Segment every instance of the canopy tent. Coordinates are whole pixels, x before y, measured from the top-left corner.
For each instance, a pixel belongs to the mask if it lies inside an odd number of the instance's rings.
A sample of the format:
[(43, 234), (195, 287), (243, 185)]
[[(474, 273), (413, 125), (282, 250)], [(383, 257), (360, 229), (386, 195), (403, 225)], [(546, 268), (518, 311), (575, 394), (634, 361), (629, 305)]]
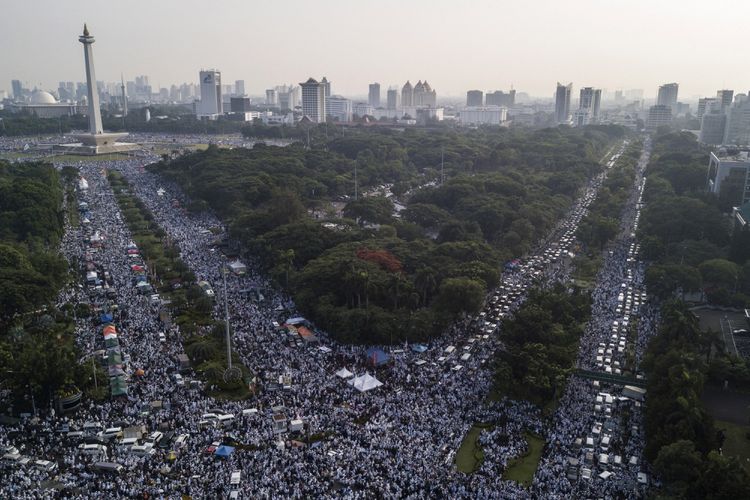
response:
[(116, 334), (116, 328), (113, 324), (109, 324), (103, 327), (103, 333), (105, 336), (111, 334)]
[(223, 445), (221, 445), (216, 449), (215, 454), (216, 456), (223, 457), (228, 457), (234, 452), (235, 448), (231, 446)]
[(374, 389), (383, 385), (383, 383), (378, 380), (374, 377), (369, 374), (369, 372), (348, 381), (347, 383), (351, 385), (356, 389), (361, 392), (365, 392)]
[(104, 313), (100, 315), (100, 322), (103, 323), (109, 323), (113, 321), (113, 317), (112, 314), (108, 313)]
[(366, 351), (366, 355), (369, 363), (373, 366), (381, 366), (389, 361), (389, 355), (379, 348), (371, 347)]
[(116, 334), (112, 334), (108, 336), (105, 336), (105, 347), (108, 348), (112, 348), (117, 347), (119, 346), (119, 342), (117, 337)]
[(614, 474), (608, 471), (604, 471), (598, 475), (600, 478), (605, 480), (609, 478), (609, 477), (613, 475)]
[(422, 344), (414, 344), (410, 347), (412, 351), (418, 353), (422, 353), (428, 350), (427, 346), (426, 346)]
[(287, 319), (285, 323), (288, 325), (298, 325), (306, 323), (308, 321), (303, 317), (294, 317)]
[(339, 378), (346, 379), (352, 377), (354, 374), (344, 367), (336, 372), (336, 376), (341, 377)]
[(244, 264), (239, 261), (236, 261), (229, 264), (229, 267), (232, 272), (238, 275), (245, 274), (247, 270), (247, 268)]
[(302, 338), (304, 340), (308, 342), (317, 342), (317, 338), (307, 327), (303, 326), (299, 326), (298, 328), (297, 326), (297, 332)]

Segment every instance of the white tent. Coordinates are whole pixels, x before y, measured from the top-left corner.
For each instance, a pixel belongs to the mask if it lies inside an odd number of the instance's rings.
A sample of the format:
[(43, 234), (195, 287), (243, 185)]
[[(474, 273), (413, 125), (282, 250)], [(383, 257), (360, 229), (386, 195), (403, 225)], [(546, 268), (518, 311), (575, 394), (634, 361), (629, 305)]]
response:
[(599, 474), (599, 476), (600, 478), (605, 480), (609, 478), (609, 477), (613, 475), (614, 474), (608, 471), (605, 471)]
[(356, 389), (361, 392), (365, 392), (374, 389), (383, 385), (379, 380), (372, 376), (368, 373), (365, 373), (348, 381), (348, 384), (352, 385)]
[(351, 378), (354, 374), (347, 369), (346, 368), (342, 368), (334, 374), (337, 374), (335, 375), (343, 379)]

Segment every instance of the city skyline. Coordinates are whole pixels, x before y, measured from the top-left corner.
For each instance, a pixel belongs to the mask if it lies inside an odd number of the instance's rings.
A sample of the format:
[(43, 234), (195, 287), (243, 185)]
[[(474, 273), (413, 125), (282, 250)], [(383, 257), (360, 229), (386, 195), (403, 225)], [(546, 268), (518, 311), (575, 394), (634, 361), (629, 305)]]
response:
[[(110, 55), (97, 66), (102, 81), (130, 80), (136, 75), (150, 75), (154, 88), (197, 81), (200, 68), (215, 67), (221, 70), (227, 82), (245, 79), (246, 93), (259, 96), (276, 83), (299, 81), (311, 75), (327, 75), (337, 95), (366, 95), (368, 84), (377, 81), (383, 86), (400, 85), (411, 75), (424, 75), (443, 97), (462, 98), (467, 90), (517, 89), (537, 97), (552, 98), (556, 81), (572, 81), (575, 87), (591, 86), (613, 92), (617, 89), (641, 88), (649, 99), (655, 97), (659, 85), (672, 81), (680, 83), (680, 99), (714, 95), (718, 88), (733, 88), (740, 93), (750, 85), (750, 70), (736, 63), (727, 47), (739, 46), (742, 31), (731, 27), (750, 6), (720, 1), (734, 12), (727, 28), (696, 43), (694, 29), (704, 22), (706, 2), (611, 2), (606, 10), (590, 0), (573, 2), (566, 11), (556, 2), (541, 0), (525, 5), (503, 5), (479, 0), (455, 6), (446, 2), (414, 2), (404, 5), (388, 0), (371, 5), (358, 5), (332, 0), (312, 5), (293, 1), (285, 4), (297, 14), (284, 17), (284, 29), (268, 21), (278, 14), (278, 5), (268, 2), (251, 6), (228, 2), (216, 3), (217, 21), (208, 24), (205, 17), (181, 15), (198, 9), (200, 2), (163, 2), (153, 5), (138, 1), (102, 10), (91, 0), (68, 5), (44, 0), (36, 4), (50, 15), (38, 16), (36, 11), (15, 3), (5, 7), (0, 27), (16, 48), (4, 54), (5, 63), (0, 70), (0, 89), (10, 92), (13, 78), (45, 90), (55, 90), (59, 81), (78, 81), (83, 70), (76, 45), (68, 40), (85, 21), (99, 37), (100, 50)], [(570, 29), (582, 19), (590, 21), (584, 30)], [(377, 36), (384, 31), (403, 34), (398, 37)], [(361, 35), (362, 23), (372, 28), (367, 36)], [(732, 74), (713, 70), (732, 67)], [(594, 12), (590, 20), (580, 12)], [(465, 31), (473, 36), (453, 36)]]

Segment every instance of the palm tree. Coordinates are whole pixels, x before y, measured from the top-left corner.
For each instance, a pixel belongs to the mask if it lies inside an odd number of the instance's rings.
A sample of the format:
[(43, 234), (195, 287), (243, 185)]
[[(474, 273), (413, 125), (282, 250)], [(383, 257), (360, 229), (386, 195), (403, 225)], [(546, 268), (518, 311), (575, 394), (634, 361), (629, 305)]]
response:
[(422, 267), (417, 272), (415, 276), (415, 286), (420, 293), (422, 298), (423, 304), (427, 305), (429, 296), (436, 288), (437, 284), (435, 271), (430, 267)]

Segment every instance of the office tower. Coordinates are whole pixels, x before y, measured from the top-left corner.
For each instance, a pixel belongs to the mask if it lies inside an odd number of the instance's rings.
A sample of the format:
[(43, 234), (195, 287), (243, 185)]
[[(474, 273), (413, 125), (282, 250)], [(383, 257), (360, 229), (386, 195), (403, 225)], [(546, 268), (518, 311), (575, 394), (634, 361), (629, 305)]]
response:
[(277, 93), (275, 89), (268, 89), (265, 91), (266, 99), (266, 105), (270, 107), (277, 107), (278, 105), (278, 97)]
[(244, 96), (245, 94), (245, 84), (244, 80), (236, 80), (235, 83), (235, 94), (238, 96)]
[(679, 85), (676, 83), (668, 83), (660, 86), (658, 90), (657, 103), (655, 104), (660, 105), (669, 106), (673, 109), (677, 102), (678, 90)]
[(368, 104), (374, 108), (380, 107), (380, 84), (376, 82), (369, 85)]
[(402, 89), (401, 101), (402, 107), (410, 107), (414, 106), (414, 91), (412, 86), (408, 80), (407, 80)]
[(501, 91), (487, 92), (485, 96), (485, 104), (488, 106), (503, 106), (509, 108), (513, 107), (515, 105), (515, 101), (516, 91), (511, 89), (508, 93)]
[(413, 106), (420, 107), (436, 107), (436, 91), (434, 91), (426, 80), (424, 82), (418, 81), (413, 90)]
[(750, 102), (745, 94), (737, 94), (733, 105), (727, 110), (725, 132), (722, 143), (726, 145), (738, 145), (745, 146), (750, 145)]
[(595, 89), (591, 87), (585, 87), (580, 90), (579, 110), (588, 110), (589, 122), (594, 123), (598, 122), (601, 99), (601, 89)]
[(325, 88), (324, 84), (310, 77), (306, 82), (300, 84), (302, 91), (302, 114), (314, 123), (323, 123), (326, 117), (325, 100)]
[(353, 109), (352, 106), (352, 101), (339, 95), (334, 95), (325, 98), (327, 115), (336, 121), (343, 122), (347, 122), (351, 121)]
[(661, 126), (668, 125), (672, 122), (672, 107), (665, 105), (650, 106), (646, 122), (646, 129), (650, 130), (654, 130)]
[(572, 90), (572, 82), (567, 85), (563, 85), (558, 82), (557, 84), (555, 96), (555, 117), (558, 124), (568, 123), (570, 119), (570, 102)]
[(483, 105), (484, 97), (483, 92), (479, 90), (471, 90), (467, 91), (466, 104), (467, 107), (479, 107)]
[(221, 72), (216, 70), (201, 70), (199, 74), (200, 82), (200, 94), (201, 98), (198, 116), (210, 118), (214, 119), (223, 113), (222, 85), (221, 84)]
[(734, 90), (724, 90), (718, 90), (716, 97), (720, 103), (721, 109), (725, 113), (732, 104)]
[(324, 76), (320, 82), (323, 87), (324, 91), (324, 97), (329, 97), (331, 94), (331, 82), (327, 80), (328, 79)]
[(252, 111), (251, 108), (250, 99), (247, 97), (230, 97), (230, 109), (231, 113), (248, 113)]
[(13, 98), (16, 100), (21, 100), (23, 96), (23, 88), (22, 84), (20, 80), (12, 80), (12, 86)]
[(392, 110), (396, 110), (399, 106), (400, 102), (398, 89), (395, 87), (390, 87), (387, 91), (387, 109)]
[(697, 117), (700, 119), (715, 106), (720, 106), (719, 100), (716, 98), (700, 98), (698, 102)]
[(623, 91), (621, 90), (616, 90), (615, 92), (614, 99), (616, 103), (620, 103), (624, 100)]

